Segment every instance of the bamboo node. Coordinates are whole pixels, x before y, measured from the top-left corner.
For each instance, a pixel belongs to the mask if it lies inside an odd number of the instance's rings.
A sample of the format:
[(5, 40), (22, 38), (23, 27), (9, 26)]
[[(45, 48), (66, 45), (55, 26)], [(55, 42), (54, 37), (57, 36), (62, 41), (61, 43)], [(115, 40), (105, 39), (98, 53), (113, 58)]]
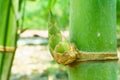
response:
[(117, 61), (118, 60), (117, 53), (115, 52), (86, 52), (78, 50), (75, 46), (76, 45), (71, 45), (71, 47), (70, 51), (63, 53), (59, 53), (55, 52), (53, 56), (55, 61), (60, 64), (65, 65), (73, 66), (78, 64), (82, 62), (96, 62), (111, 61)]
[(16, 50), (15, 49), (14, 47), (8, 47), (0, 46), (0, 52), (12, 53)]

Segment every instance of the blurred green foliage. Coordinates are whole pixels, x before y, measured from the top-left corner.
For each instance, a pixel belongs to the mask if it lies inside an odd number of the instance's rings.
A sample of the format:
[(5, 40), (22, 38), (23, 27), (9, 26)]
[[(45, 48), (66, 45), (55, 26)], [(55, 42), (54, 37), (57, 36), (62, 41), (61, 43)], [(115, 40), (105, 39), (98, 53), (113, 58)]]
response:
[[(27, 0), (27, 3), (25, 7), (25, 17), (24, 24), (23, 28), (32, 29), (47, 29), (48, 25), (49, 10), (51, 6), (52, 7), (52, 11), (56, 18), (56, 21), (58, 25), (61, 29), (67, 29), (69, 24), (69, 0), (31, 0)], [(120, 25), (119, 27), (120, 23), (120, 0), (117, 0), (117, 32), (120, 33)], [(53, 6), (50, 5), (52, 1), (54, 2), (51, 4), (55, 5)]]
[[(47, 29), (48, 25), (48, 22), (49, 10), (51, 6), (50, 7), (50, 2), (53, 0), (27, 0), (27, 3), (25, 7), (25, 14), (24, 27), (22, 28), (35, 29)], [(69, 19), (69, 0), (55, 0), (54, 3), (55, 5), (52, 9), (52, 11), (56, 18), (56, 22), (57, 22), (59, 27), (62, 29), (66, 29), (68, 27)]]

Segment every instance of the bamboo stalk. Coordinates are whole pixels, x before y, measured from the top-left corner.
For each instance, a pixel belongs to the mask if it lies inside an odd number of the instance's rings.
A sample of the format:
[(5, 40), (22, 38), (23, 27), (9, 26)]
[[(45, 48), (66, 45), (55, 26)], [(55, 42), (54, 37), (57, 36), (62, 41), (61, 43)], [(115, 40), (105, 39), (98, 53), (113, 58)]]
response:
[[(16, 46), (16, 36), (17, 32), (16, 31), (17, 27), (16, 24), (17, 26), (16, 21), (16, 16), (14, 12), (13, 11), (11, 5), (12, 7), (12, 1), (14, 4), (13, 3), (16, 13), (17, 11), (17, 7), (14, 5), (17, 5), (18, 1), (16, 0), (17, 1), (11, 0), (6, 0), (6, 2), (3, 1), (5, 0), (0, 0), (0, 7), (1, 5), (0, 9), (0, 13), (1, 11), (0, 15), (2, 19), (3, 20), (0, 20), (1, 27), (0, 32), (1, 35), (0, 36), (1, 41), (0, 42), (0, 46), (2, 46), (6, 49), (7, 49), (6, 46), (8, 47), (12, 47), (15, 48)], [(5, 54), (10, 52), (1, 52), (0, 55), (0, 80), (9, 80), (10, 72), (11, 72), (11, 68), (14, 56), (15, 50), (9, 53), (13, 53), (11, 54)]]
[[(70, 0), (70, 38), (71, 42), (76, 44), (77, 48), (81, 51), (90, 52), (96, 52), (94, 53), (101, 52), (115, 52), (116, 54), (116, 0), (86, 0), (88, 1), (82, 0)], [(69, 80), (117, 80), (117, 62), (115, 61), (108, 61), (106, 62), (84, 62), (74, 67), (68, 67), (69, 73)]]

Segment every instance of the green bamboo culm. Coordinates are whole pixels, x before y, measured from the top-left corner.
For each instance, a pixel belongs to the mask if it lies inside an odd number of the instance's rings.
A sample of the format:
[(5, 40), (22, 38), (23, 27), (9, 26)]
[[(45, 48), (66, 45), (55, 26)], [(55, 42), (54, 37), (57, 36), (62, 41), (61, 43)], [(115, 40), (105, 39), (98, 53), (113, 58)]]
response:
[[(0, 29), (1, 27), (0, 32), (0, 48), (1, 48), (0, 50), (5, 47), (5, 48), (7, 47), (14, 49), (15, 49), (16, 46), (16, 42), (17, 38), (16, 39), (17, 30), (16, 15), (18, 8), (16, 5), (18, 5), (18, 0), (9, 0), (3, 1), (5, 0), (0, 0), (0, 25), (1, 23)], [(11, 71), (12, 64), (14, 56), (14, 54), (15, 50), (14, 51), (10, 52), (12, 51), (8, 52), (0, 51), (0, 80), (9, 80), (9, 78)], [(15, 13), (13, 10), (14, 7)], [(7, 49), (3, 49), (5, 50)]]
[(120, 24), (120, 0), (117, 0), (117, 23), (118, 27), (117, 25), (118, 28)]
[[(116, 0), (78, 0), (70, 0), (70, 41), (75, 44), (80, 51), (89, 52), (116, 52)], [(68, 67), (69, 73), (69, 80), (117, 80), (117, 62), (113, 61), (108, 61), (106, 62), (84, 62), (74, 67)]]
[(117, 16), (119, 19), (120, 13), (120, 0), (117, 0)]

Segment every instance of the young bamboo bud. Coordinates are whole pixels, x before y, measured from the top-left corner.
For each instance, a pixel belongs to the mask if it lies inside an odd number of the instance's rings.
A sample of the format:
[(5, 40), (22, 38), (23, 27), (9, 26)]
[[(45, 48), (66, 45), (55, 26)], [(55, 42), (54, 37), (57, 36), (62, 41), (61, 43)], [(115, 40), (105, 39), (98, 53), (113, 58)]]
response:
[(60, 42), (56, 45), (55, 50), (56, 52), (63, 53), (68, 52), (70, 50), (70, 46), (67, 41), (64, 41)]
[(70, 43), (63, 37), (62, 36), (60, 32), (60, 30), (58, 26), (56, 25), (54, 16), (51, 14), (53, 13), (51, 13), (49, 21), (50, 21), (49, 24), (48, 32), (49, 34), (48, 33), (49, 37), (49, 47), (50, 51), (56, 62), (60, 64), (67, 65), (75, 61), (76, 59), (76, 52), (73, 48), (75, 47), (72, 47)]
[[(51, 35), (49, 38), (49, 47), (53, 50), (54, 50), (57, 44), (61, 41), (62, 41), (62, 39), (61, 34), (53, 34), (55, 35)], [(52, 52), (52, 54), (53, 54), (53, 53)]]
[(48, 27), (49, 25), (48, 29), (49, 43), (49, 48), (52, 55), (53, 55), (53, 52), (57, 44), (62, 41), (62, 35), (61, 35), (59, 27), (58, 28), (55, 22), (55, 18), (50, 11), (49, 23)]

